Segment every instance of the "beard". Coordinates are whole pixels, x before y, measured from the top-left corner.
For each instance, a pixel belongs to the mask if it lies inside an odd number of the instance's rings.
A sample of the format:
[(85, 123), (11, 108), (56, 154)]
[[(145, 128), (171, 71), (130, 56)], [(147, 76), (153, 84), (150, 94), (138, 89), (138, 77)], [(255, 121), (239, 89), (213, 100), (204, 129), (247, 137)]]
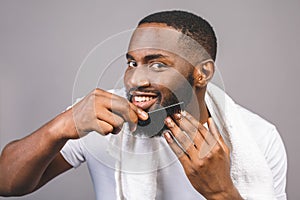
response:
[[(165, 130), (168, 130), (167, 126), (164, 123), (165, 118), (168, 116), (172, 117), (176, 113), (180, 113), (185, 107), (187, 105), (191, 102), (193, 96), (193, 92), (192, 85), (194, 80), (192, 74), (187, 78), (187, 82), (183, 83), (180, 88), (177, 88), (174, 92), (167, 88), (163, 87), (162, 86), (163, 90), (160, 90), (160, 94), (159, 103), (155, 105), (154, 110), (148, 111), (149, 118), (145, 121), (139, 120), (138, 125), (136, 130), (133, 134), (138, 136), (151, 137), (161, 136)], [(131, 102), (131, 97), (130, 92), (127, 92), (127, 97)], [(138, 91), (139, 89), (144, 91), (147, 88), (135, 88), (134, 90)], [(163, 109), (167, 107), (174, 105), (176, 106), (167, 109)], [(132, 91), (133, 89), (129, 90)], [(179, 104), (182, 103), (184, 104)]]

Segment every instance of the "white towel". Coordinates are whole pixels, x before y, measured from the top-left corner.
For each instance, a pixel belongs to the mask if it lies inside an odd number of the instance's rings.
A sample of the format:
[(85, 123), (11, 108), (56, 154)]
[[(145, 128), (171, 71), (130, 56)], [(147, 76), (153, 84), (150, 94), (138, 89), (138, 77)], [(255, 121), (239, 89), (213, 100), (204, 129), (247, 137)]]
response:
[[(244, 199), (267, 200), (276, 199), (274, 194), (272, 174), (261, 151), (252, 137), (251, 128), (246, 124), (244, 118), (242, 121), (237, 110), (237, 106), (229, 96), (223, 91), (214, 85), (210, 83), (207, 88), (207, 93), (205, 97), (206, 103), (214, 121), (219, 129), (221, 134), (231, 151), (231, 176), (234, 184)], [(136, 200), (151, 200), (155, 199), (156, 189), (157, 170), (171, 163), (174, 156), (169, 155), (161, 148), (165, 148), (159, 140), (162, 138), (151, 139), (143, 138), (138, 138), (130, 134), (126, 124), (123, 130), (118, 137), (110, 137), (110, 143), (114, 145), (108, 150), (113, 157), (117, 158), (115, 178), (117, 186), (116, 191), (117, 195), (117, 199), (121, 200), (125, 199)]]
[(138, 200), (142, 199), (145, 200), (154, 200), (156, 195), (157, 182), (156, 181), (158, 165), (158, 160), (159, 156), (156, 154), (158, 145), (157, 139), (141, 138), (134, 137), (132, 134), (128, 134), (124, 133), (122, 139), (122, 150), (120, 153), (120, 162), (116, 162), (117, 171), (116, 175), (117, 193), (117, 199)]
[(273, 177), (270, 168), (269, 168), (263, 155), (253, 138), (252, 139), (251, 128), (244, 122), (247, 120), (241, 118), (237, 110), (237, 106), (229, 96), (223, 91), (214, 85), (209, 83), (207, 90), (207, 94), (205, 100), (209, 110), (225, 141), (231, 150), (231, 175), (234, 184), (244, 199), (267, 200), (277, 199), (275, 197), (273, 186)]
[[(175, 161), (176, 157), (172, 153), (163, 138), (159, 137), (150, 138), (145, 136), (136, 136), (129, 132), (129, 128), (127, 123), (125, 123), (120, 133), (116, 136), (112, 136), (108, 137), (109, 142), (109, 146), (107, 150), (110, 155), (116, 159), (115, 166), (116, 194), (118, 200), (154, 200), (157, 192), (157, 171), (160, 169), (165, 167)], [(125, 97), (125, 89), (110, 91), (116, 94)]]
[(124, 124), (122, 132), (116, 137), (109, 137), (108, 153), (116, 159), (115, 169), (116, 195), (118, 200), (153, 200), (156, 198), (157, 190), (157, 171), (166, 167), (175, 162), (177, 158), (169, 148), (168, 144), (164, 140), (164, 138), (158, 137), (151, 138), (139, 136), (140, 137), (134, 136), (129, 131), (128, 124)]

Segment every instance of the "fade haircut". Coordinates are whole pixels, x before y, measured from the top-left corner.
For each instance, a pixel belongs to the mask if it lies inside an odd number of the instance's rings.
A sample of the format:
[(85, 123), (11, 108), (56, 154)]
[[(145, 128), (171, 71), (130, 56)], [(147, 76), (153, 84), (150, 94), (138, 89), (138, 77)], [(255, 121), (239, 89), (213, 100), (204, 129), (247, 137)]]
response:
[(211, 58), (215, 61), (216, 57), (217, 45), (217, 41), (216, 36), (212, 27), (208, 22), (199, 16), (185, 11), (172, 10), (174, 11), (164, 11), (151, 14), (142, 19), (138, 24), (138, 26), (142, 24), (149, 23), (163, 23), (174, 28), (184, 34), (190, 37), (197, 42), (204, 48)]

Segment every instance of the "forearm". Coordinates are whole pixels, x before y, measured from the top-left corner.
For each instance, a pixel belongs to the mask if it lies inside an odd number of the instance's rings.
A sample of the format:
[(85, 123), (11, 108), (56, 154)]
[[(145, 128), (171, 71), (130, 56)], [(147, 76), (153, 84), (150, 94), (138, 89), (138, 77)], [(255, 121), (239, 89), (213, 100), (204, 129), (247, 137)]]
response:
[[(96, 131), (103, 136), (109, 134), (114, 131), (118, 132), (125, 121), (129, 123), (134, 130), (138, 119), (147, 120), (148, 114), (124, 98), (105, 91), (100, 89), (95, 89), (89, 94), (70, 109), (60, 115), (30, 135), (23, 139), (14, 142), (6, 146), (0, 158), (0, 195), (22, 195), (33, 191), (57, 175), (72, 167), (58, 154), (68, 139), (75, 139), (92, 131)], [(112, 101), (114, 105), (112, 108)]]
[(4, 148), (0, 158), (0, 195), (20, 195), (28, 193), (34, 190), (38, 184), (45, 170), (66, 142), (68, 138), (64, 134), (65, 131), (70, 131), (70, 127), (66, 122), (63, 116), (60, 115), (30, 135), (22, 139), (10, 143)]

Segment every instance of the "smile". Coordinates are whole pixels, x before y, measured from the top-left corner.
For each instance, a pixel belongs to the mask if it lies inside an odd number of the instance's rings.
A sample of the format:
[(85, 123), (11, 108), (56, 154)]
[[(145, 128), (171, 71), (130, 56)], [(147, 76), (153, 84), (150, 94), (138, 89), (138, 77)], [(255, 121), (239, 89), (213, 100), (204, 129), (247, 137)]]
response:
[(134, 96), (133, 99), (133, 101), (138, 102), (144, 102), (149, 101), (153, 99), (153, 97), (149, 96), (151, 97), (147, 96)]
[(158, 95), (155, 93), (136, 92), (132, 92), (131, 95), (132, 95), (131, 100), (133, 104), (142, 109), (146, 111), (148, 111), (150, 107), (156, 103), (158, 99)]

